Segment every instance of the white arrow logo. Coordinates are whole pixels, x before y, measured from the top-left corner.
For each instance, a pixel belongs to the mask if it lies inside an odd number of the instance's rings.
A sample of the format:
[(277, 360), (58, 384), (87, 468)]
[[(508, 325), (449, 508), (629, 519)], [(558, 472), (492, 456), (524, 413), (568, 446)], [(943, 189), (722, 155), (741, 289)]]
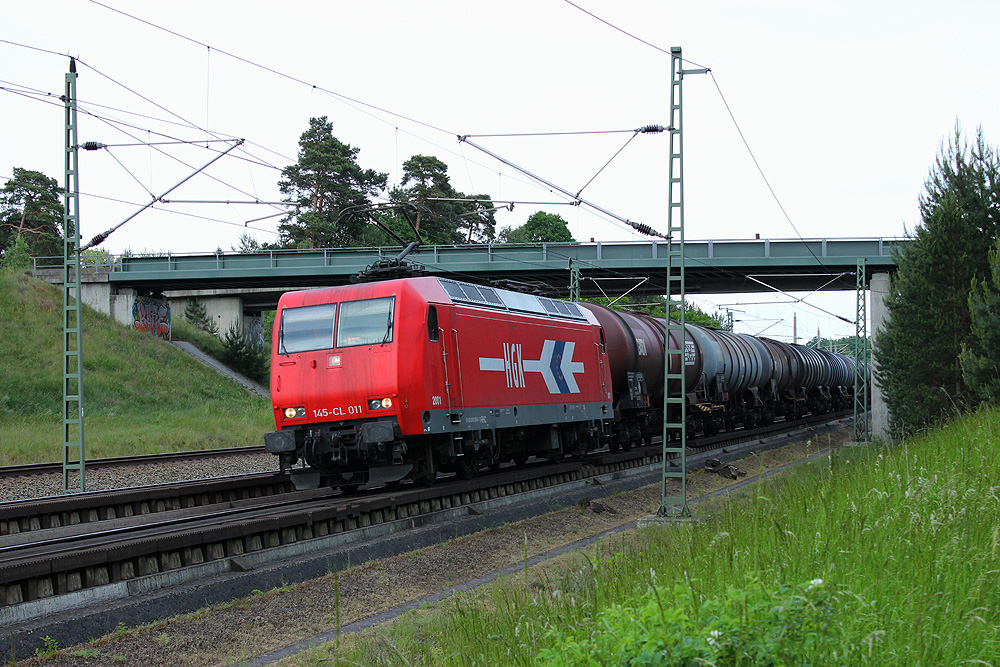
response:
[(522, 360), (520, 344), (504, 343), (504, 358), (493, 358), (479, 357), (480, 371), (502, 371), (506, 373), (507, 384), (508, 388), (521, 388), (525, 386), (524, 373), (540, 372), (549, 392), (553, 394), (568, 393), (581, 393), (574, 375), (584, 372), (584, 364), (572, 360), (576, 342), (545, 340), (539, 360)]

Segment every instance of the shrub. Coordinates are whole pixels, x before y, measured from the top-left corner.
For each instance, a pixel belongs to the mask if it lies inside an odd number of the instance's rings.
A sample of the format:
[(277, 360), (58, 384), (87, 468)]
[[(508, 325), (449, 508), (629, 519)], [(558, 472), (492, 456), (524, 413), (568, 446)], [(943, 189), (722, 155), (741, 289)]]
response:
[(550, 667), (620, 665), (624, 667), (710, 665), (805, 665), (843, 664), (849, 651), (842, 625), (843, 612), (832, 592), (820, 579), (795, 586), (783, 585), (767, 589), (756, 577), (748, 577), (742, 588), (731, 587), (722, 595), (710, 598), (698, 606), (688, 585), (677, 585), (672, 590), (665, 587), (650, 587), (642, 598), (634, 602), (607, 607), (591, 624), (565, 630), (558, 626), (549, 630), (553, 647), (540, 650), (538, 664)]
[(203, 303), (196, 299), (192, 299), (186, 302), (184, 317), (198, 329), (217, 336), (219, 332), (218, 327), (207, 314), (206, 309)]
[(31, 267), (31, 258), (27, 244), (21, 236), (17, 236), (13, 244), (5, 250), (0, 258), (0, 269), (8, 269), (14, 271), (18, 271), (25, 270)]
[(225, 347), (221, 361), (235, 371), (259, 383), (264, 384), (269, 380), (269, 357), (268, 348), (255, 337), (251, 336), (233, 324), (226, 333), (223, 340)]

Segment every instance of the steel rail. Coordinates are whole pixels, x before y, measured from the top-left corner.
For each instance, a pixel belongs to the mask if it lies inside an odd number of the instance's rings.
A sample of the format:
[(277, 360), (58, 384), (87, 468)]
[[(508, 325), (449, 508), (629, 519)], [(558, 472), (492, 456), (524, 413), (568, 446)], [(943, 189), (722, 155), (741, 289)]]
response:
[[(161, 453), (92, 459), (88, 459), (86, 463), (88, 469), (122, 467), (136, 465), (154, 465), (166, 462), (218, 458), (260, 453), (265, 452), (262, 446), (241, 447)], [(5, 466), (0, 466), (0, 479), (59, 473), (62, 469), (62, 462), (48, 462)]]
[[(73, 526), (73, 535), (60, 534), (57, 529), (45, 530), (35, 539), (18, 545), (18, 536), (10, 536), (0, 554), (0, 617), (21, 603), (45, 599), (170, 570), (172, 581), (197, 574), (180, 574), (186, 567), (217, 561), (237, 568), (244, 555), (274, 547), (286, 547), (318, 537), (343, 533), (346, 539), (355, 528), (405, 520), (412, 527), (430, 519), (436, 512), (546, 488), (647, 465), (659, 460), (660, 447), (655, 443), (641, 447), (552, 464), (540, 462), (483, 474), (470, 480), (440, 478), (438, 484), (428, 487), (408, 485), (395, 489), (373, 489), (358, 495), (343, 495), (327, 489), (293, 493), (289, 496), (248, 498), (239, 505), (182, 508), (191, 515), (149, 520), (148, 516), (122, 518), (115, 524)], [(783, 440), (774, 430), (805, 434), (815, 422), (829, 422), (840, 415), (828, 415), (781, 425), (731, 434), (722, 450), (703, 443), (704, 458), (723, 452), (733, 456), (741, 449), (748, 453), (778, 446)], [(733, 442), (768, 435), (772, 436), (737, 445)], [(120, 525), (122, 521), (135, 522), (130, 526)]]

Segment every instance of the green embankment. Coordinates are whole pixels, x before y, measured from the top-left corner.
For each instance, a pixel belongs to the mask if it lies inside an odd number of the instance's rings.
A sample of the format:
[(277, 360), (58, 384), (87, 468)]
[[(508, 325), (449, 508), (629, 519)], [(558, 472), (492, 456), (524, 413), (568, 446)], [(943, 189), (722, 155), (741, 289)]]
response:
[(881, 666), (1000, 665), (1000, 456), (1000, 409), (982, 409), (933, 432), (893, 446), (850, 447), (694, 509), (702, 521), (652, 528), (616, 537), (527, 578), (522, 574), (499, 583), (489, 591), (462, 596), (433, 609), (426, 609), (338, 649), (333, 644), (301, 655), (295, 665), (532, 665), (552, 667), (738, 665), (876, 665)]
[[(274, 428), (268, 400), (251, 395), (235, 383), (216, 374), (163, 340), (125, 328), (108, 318), (85, 307), (83, 330), (85, 437), (87, 458), (261, 444), (263, 433)], [(61, 460), (62, 456), (62, 296), (59, 290), (26, 274), (0, 270), (0, 465)]]

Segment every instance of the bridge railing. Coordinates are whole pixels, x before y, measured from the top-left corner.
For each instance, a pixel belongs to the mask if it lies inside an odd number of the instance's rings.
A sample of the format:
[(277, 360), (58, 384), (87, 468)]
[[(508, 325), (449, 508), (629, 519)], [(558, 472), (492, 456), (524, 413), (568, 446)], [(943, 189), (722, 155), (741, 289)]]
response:
[[(203, 253), (158, 253), (113, 255), (109, 253), (85, 253), (81, 259), (82, 271), (122, 273), (171, 272), (258, 271), (271, 269), (295, 271), (327, 267), (346, 272), (360, 271), (376, 260), (395, 257), (400, 247), (358, 247), (302, 250), (269, 250), (252, 253), (227, 252)], [(497, 264), (541, 263), (550, 265), (567, 262), (617, 262), (659, 263), (666, 255), (666, 241), (625, 241), (617, 242), (464, 245), (458, 246), (425, 246), (409, 257), (414, 262), (440, 267), (471, 262)], [(717, 262), (756, 262), (819, 258), (835, 260), (861, 257), (891, 259), (894, 248), (906, 242), (905, 238), (873, 238), (813, 239), (722, 239), (685, 242), (686, 256), (693, 260), (711, 260)], [(62, 267), (62, 257), (33, 257), (33, 271), (58, 269)]]

